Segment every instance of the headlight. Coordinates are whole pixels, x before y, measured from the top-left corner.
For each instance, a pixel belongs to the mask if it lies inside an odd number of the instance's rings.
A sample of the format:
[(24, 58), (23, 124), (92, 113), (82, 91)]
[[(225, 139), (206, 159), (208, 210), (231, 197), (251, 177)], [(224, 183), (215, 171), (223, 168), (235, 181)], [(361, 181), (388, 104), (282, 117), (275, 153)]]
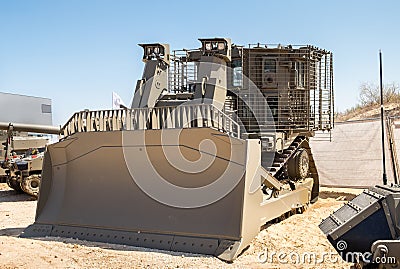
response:
[(155, 47), (154, 49), (154, 53), (157, 54), (159, 54), (160, 50), (160, 48), (159, 47)]
[(211, 43), (206, 43), (205, 45), (205, 49), (209, 51), (212, 49)]
[(219, 43), (218, 44), (218, 50), (224, 50), (225, 48), (225, 43), (221, 42)]

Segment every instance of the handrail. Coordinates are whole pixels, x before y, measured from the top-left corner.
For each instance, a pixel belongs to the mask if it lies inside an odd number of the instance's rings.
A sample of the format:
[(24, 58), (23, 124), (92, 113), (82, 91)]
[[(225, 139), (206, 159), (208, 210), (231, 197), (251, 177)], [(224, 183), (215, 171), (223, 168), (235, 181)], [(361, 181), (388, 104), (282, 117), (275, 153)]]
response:
[(149, 108), (122, 109), (114, 110), (82, 111), (75, 113), (63, 127), (61, 133), (66, 137), (78, 132), (120, 131), (121, 130), (148, 130), (165, 129), (186, 128), (207, 127), (216, 129), (233, 137), (240, 138), (240, 128), (239, 124), (223, 112), (211, 104), (198, 104), (194, 105), (183, 105), (175, 107), (170, 106)]

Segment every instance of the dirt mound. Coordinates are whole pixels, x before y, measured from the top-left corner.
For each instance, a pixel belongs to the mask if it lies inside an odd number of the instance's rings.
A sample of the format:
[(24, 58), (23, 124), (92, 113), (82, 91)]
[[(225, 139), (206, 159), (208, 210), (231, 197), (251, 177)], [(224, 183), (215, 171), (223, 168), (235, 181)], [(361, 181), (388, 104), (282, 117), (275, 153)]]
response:
[[(346, 111), (346, 112), (335, 115), (335, 121), (338, 122), (357, 120), (365, 119), (376, 118), (380, 117), (380, 106), (379, 104), (376, 104), (372, 105), (368, 105), (370, 106), (352, 108), (352, 109)], [(389, 103), (384, 105), (385, 115), (388, 116), (400, 116), (400, 103)]]

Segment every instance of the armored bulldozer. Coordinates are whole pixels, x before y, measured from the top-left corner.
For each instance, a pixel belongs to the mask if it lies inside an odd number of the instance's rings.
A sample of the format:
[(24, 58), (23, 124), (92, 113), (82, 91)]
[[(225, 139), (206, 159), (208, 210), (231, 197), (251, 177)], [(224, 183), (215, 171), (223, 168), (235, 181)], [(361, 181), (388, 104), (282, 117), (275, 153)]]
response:
[[(38, 195), (43, 161), (45, 148), (49, 141), (48, 137), (29, 136), (24, 132), (32, 131), (30, 132), (42, 133), (59, 134), (60, 128), (56, 127), (35, 125), (3, 123), (0, 122), (0, 129), (7, 130), (3, 136), (4, 142), (2, 142), (4, 149), (2, 152), (3, 160), (0, 161), (0, 169), (2, 180), (7, 182), (8, 186), (18, 192), (24, 192), (35, 197), (39, 196)], [(19, 135), (13, 135), (17, 131)]]
[(333, 96), (332, 53), (314, 46), (250, 45), (246, 47), (232, 44), (228, 38), (199, 39), (201, 48), (170, 51), (167, 44), (140, 44), (144, 51), (143, 58), (145, 65), (142, 79), (138, 80), (130, 109), (83, 111), (75, 113), (62, 129), (63, 137), (60, 142), (48, 146), (45, 157), (35, 222), (23, 232), (22, 237), (59, 236), (153, 248), (215, 255), (223, 260), (232, 261), (248, 246), (264, 224), (289, 212), (302, 211), (306, 205), (317, 200), (319, 189), (318, 175), (309, 144), (309, 139), (318, 130), (329, 131), (333, 126)]

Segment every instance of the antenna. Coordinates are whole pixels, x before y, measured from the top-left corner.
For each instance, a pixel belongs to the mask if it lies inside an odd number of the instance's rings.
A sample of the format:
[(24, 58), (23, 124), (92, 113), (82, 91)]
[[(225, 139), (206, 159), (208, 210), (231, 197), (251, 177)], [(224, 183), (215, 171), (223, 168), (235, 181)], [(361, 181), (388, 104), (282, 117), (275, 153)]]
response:
[(383, 184), (386, 185), (387, 185), (386, 165), (385, 164), (385, 145), (384, 126), (384, 115), (383, 96), (383, 85), (382, 66), (382, 53), (380, 49), (379, 52), (380, 72), (380, 98), (381, 106), (380, 104), (381, 119), (381, 123), (382, 143), (382, 151), (383, 171)]

